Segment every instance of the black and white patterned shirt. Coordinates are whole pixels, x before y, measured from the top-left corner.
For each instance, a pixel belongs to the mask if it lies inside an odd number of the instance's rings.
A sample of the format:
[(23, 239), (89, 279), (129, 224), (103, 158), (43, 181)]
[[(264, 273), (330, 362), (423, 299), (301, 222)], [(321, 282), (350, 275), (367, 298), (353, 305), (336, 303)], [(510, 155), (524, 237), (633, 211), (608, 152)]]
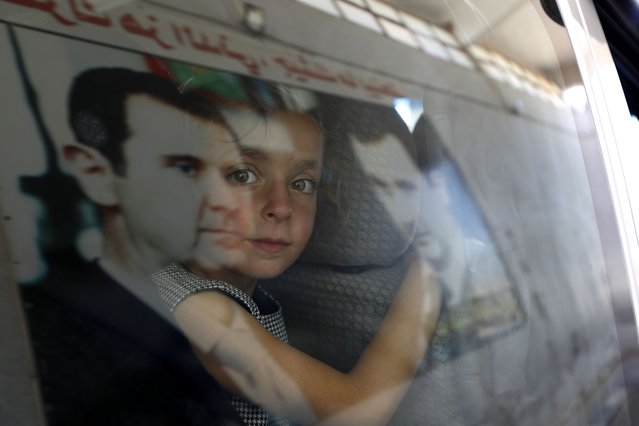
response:
[[(182, 266), (174, 263), (154, 274), (151, 278), (157, 286), (161, 296), (169, 306), (171, 310), (188, 295), (201, 291), (218, 291), (226, 294), (242, 306), (272, 334), (281, 341), (288, 343), (288, 338), (280, 305), (274, 298), (260, 287), (256, 287), (252, 298), (242, 291), (226, 282), (218, 280), (211, 280), (192, 273)], [(289, 421), (269, 413), (245, 399), (235, 395), (231, 395), (231, 403), (247, 426), (288, 426)]]

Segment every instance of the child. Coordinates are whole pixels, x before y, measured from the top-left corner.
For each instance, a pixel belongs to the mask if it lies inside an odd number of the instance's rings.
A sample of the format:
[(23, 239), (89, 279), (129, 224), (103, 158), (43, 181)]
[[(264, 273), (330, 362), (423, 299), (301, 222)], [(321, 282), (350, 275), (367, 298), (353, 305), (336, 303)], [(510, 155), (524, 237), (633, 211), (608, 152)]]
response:
[[(177, 323), (192, 344), (203, 365), (230, 392), (243, 397), (267, 411), (299, 423), (362, 424), (386, 424), (403, 396), (425, 352), (439, 313), (440, 303), (438, 284), (429, 265), (418, 258), (409, 263), (404, 281), (378, 331), (352, 370), (344, 374), (286, 345), (279, 305), (256, 285), (258, 279), (272, 278), (283, 272), (301, 253), (311, 234), (316, 208), (316, 192), (321, 172), (323, 144), (320, 126), (310, 115), (278, 109), (266, 109), (261, 111), (233, 110), (222, 113), (229, 131), (238, 140), (239, 152), (219, 157), (217, 167), (225, 182), (224, 187), (211, 188), (202, 209), (197, 239), (191, 258), (182, 265), (173, 264), (152, 276), (161, 295), (173, 313)], [(246, 423), (257, 424), (255, 418), (265, 419), (264, 413), (235, 398), (235, 405)]]

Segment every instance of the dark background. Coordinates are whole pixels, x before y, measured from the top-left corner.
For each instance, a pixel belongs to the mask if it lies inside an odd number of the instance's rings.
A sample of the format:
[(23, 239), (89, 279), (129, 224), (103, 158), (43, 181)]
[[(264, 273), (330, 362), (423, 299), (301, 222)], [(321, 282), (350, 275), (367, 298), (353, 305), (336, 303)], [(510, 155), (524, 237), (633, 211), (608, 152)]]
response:
[(631, 114), (639, 117), (639, 3), (635, 0), (593, 0), (616, 66)]

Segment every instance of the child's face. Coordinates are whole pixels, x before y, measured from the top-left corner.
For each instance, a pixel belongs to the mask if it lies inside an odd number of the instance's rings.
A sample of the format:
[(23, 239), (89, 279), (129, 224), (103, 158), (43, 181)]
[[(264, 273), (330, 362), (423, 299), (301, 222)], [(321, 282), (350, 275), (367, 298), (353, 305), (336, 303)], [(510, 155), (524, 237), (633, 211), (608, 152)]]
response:
[(300, 255), (311, 234), (316, 210), (316, 187), (320, 179), (323, 150), (323, 142), (316, 122), (308, 116), (297, 113), (277, 113), (264, 118), (252, 112), (235, 112), (227, 114), (227, 121), (239, 140), (239, 151), (230, 151), (219, 159), (218, 167), (225, 182), (225, 189), (211, 187), (203, 205), (197, 241), (192, 258), (188, 263), (203, 272), (214, 272), (221, 269), (227, 274), (254, 279), (270, 278), (279, 275)]

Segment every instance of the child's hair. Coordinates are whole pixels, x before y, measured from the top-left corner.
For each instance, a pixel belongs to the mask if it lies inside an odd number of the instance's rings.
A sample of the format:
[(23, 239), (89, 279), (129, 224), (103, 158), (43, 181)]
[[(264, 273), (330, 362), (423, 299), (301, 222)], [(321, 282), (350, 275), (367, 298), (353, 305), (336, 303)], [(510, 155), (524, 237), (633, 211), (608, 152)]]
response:
[[(224, 86), (213, 84), (220, 76), (219, 70), (209, 72), (199, 72), (179, 85), (179, 90), (186, 93), (195, 92), (207, 102), (210, 106), (218, 111), (231, 110), (241, 110), (252, 111), (264, 119), (273, 114), (280, 112), (294, 112), (303, 113), (313, 118), (321, 134), (323, 134), (323, 125), (317, 109), (317, 99), (314, 93), (303, 89), (295, 88), (278, 83), (255, 79), (250, 77), (235, 77), (226, 79)], [(234, 96), (226, 95), (230, 91)], [(228, 77), (227, 73), (221, 73)]]

